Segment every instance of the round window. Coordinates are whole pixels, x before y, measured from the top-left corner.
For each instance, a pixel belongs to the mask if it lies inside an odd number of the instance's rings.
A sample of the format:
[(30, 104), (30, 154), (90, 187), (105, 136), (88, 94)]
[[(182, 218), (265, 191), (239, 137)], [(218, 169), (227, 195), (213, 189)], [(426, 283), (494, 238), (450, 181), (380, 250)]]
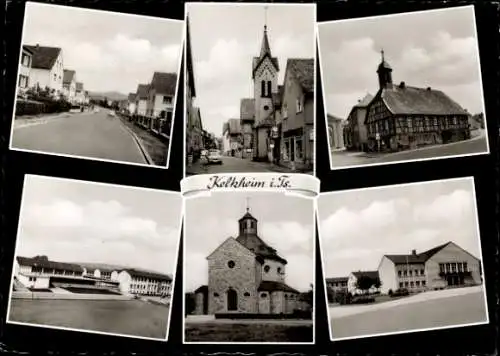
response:
[(269, 106), (265, 105), (263, 108), (265, 109), (263, 110), (267, 110), (265, 111), (269, 110)]
[(264, 270), (267, 274), (270, 270), (270, 267), (271, 266), (267, 265), (264, 267)]
[(232, 269), (233, 268), (235, 267), (235, 262), (231, 260), (232, 261), (229, 261), (227, 265), (228, 265), (228, 267)]

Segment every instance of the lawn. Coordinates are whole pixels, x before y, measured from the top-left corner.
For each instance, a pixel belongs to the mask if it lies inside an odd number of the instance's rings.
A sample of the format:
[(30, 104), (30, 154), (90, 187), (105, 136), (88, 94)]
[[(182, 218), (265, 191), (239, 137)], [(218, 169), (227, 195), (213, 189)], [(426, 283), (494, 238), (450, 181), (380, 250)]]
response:
[(313, 329), (312, 325), (296, 325), (256, 323), (254, 324), (220, 323), (199, 323), (185, 326), (185, 341), (190, 342), (313, 342)]
[(169, 308), (162, 305), (158, 305), (136, 300), (119, 301), (113, 300), (45, 300), (12, 299), (10, 312), (9, 321), (33, 324), (44, 326), (53, 326), (70, 328), (82, 330), (103, 332), (141, 337), (158, 338), (165, 339)]

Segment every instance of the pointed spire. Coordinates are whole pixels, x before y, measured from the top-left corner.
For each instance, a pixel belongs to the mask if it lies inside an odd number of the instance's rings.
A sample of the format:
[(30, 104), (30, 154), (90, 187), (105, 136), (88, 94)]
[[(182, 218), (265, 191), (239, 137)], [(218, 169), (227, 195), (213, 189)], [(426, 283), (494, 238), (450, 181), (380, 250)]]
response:
[(265, 14), (264, 31), (263, 35), (263, 39), (261, 48), (260, 57), (261, 59), (265, 54), (269, 54), (271, 57), (271, 52), (270, 48), (269, 41), (267, 33), (267, 6), (264, 7)]
[(250, 209), (249, 206), (249, 197), (247, 197), (246, 200), (246, 211), (248, 214)]
[(383, 63), (385, 59), (384, 56), (384, 51), (382, 48), (380, 52), (381, 52), (381, 59)]

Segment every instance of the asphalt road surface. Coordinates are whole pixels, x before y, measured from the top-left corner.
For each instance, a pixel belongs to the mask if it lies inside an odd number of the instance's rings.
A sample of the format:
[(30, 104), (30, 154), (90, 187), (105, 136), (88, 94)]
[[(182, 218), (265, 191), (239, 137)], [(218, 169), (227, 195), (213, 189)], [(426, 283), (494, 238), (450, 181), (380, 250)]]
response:
[(222, 156), (222, 164), (210, 163), (212, 164), (207, 165), (204, 159), (187, 169), (187, 173), (198, 174), (230, 173), (262, 172), (287, 172), (286, 168), (277, 167), (269, 163), (259, 162), (255, 162), (249, 159), (245, 159), (227, 156)]
[(408, 331), (414, 331), (424, 329), (455, 326), (473, 323), (486, 322), (486, 312), (484, 294), (481, 290), (473, 293), (459, 295), (413, 303), (398, 305), (391, 307), (332, 319), (331, 323), (333, 338), (338, 339)]
[(470, 140), (434, 146), (423, 147), (418, 149), (386, 154), (362, 154), (345, 151), (332, 153), (332, 169), (350, 166), (377, 164), (413, 160), (436, 158), (443, 158), (447, 156), (463, 155), (486, 152), (487, 148), (486, 138), (484, 135)]
[(131, 134), (126, 130), (117, 117), (109, 117), (106, 110), (101, 109), (98, 113), (90, 112), (66, 114), (58, 117), (39, 120), (34, 118), (32, 124), (14, 126), (12, 141), (12, 148), (48, 153), (101, 159), (142, 164), (148, 164), (140, 148)]

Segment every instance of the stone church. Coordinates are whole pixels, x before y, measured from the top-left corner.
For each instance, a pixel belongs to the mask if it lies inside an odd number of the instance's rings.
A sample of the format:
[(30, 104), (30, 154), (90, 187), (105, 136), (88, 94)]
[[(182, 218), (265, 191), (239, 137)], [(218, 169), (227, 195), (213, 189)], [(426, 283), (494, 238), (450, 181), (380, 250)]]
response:
[(298, 309), (300, 309), (302, 304), (299, 292), (285, 283), (287, 260), (280, 256), (276, 250), (264, 242), (258, 235), (258, 220), (252, 216), (247, 208), (246, 212), (238, 222), (239, 232), (236, 238), (230, 237), (221, 244), (207, 257), (208, 263), (208, 286), (202, 286), (195, 291), (195, 314), (226, 314), (230, 313), (253, 314), (291, 314)]

